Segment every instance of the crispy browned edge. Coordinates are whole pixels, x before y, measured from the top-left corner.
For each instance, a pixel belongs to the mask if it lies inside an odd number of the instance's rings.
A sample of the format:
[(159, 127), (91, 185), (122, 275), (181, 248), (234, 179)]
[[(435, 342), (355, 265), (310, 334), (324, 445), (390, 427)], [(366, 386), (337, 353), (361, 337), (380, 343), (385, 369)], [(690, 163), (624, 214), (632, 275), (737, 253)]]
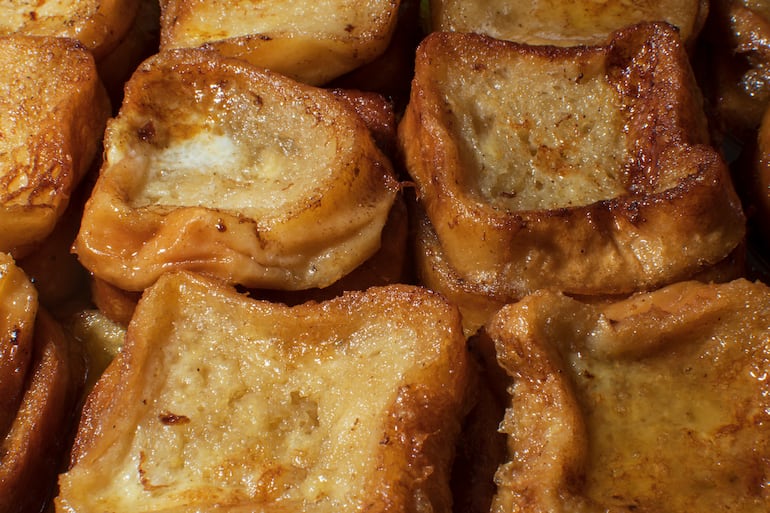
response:
[(40, 309), (37, 313), (34, 338), (34, 354), (27, 376), (27, 386), (15, 420), (0, 446), (0, 512), (20, 512), (39, 511), (55, 493), (56, 475), (66, 467), (66, 456), (76, 422), (76, 408), (85, 376), (85, 365), (81, 351), (46, 310)]
[[(19, 216), (19, 222), (28, 222), (32, 219), (50, 217), (50, 222), (45, 233), (36, 228), (32, 236), (15, 233), (13, 242), (3, 240), (4, 251), (9, 252), (17, 259), (26, 257), (37, 250), (42, 240), (51, 235), (57, 222), (64, 213), (78, 186), (98, 158), (103, 130), (110, 112), (110, 100), (97, 74), (93, 57), (81, 44), (74, 40), (63, 38), (10, 35), (1, 38), (10, 45), (18, 45), (26, 49), (34, 47), (47, 52), (58, 51), (78, 56), (78, 76), (86, 86), (76, 96), (59, 102), (53, 117), (59, 124), (47, 123), (39, 127), (39, 134), (29, 138), (27, 144), (34, 141), (34, 158), (44, 164), (29, 168), (43, 177), (32, 179), (29, 187), (21, 189), (22, 193), (35, 198), (39, 204), (12, 205), (3, 216)], [(60, 168), (58, 173), (53, 174), (41, 167), (55, 165)], [(48, 198), (45, 202), (39, 202), (39, 198)], [(56, 132), (52, 138), (50, 132)]]
[[(386, 12), (370, 18), (373, 23), (379, 23), (378, 30), (369, 30), (360, 32), (357, 37), (348, 39), (344, 38), (331, 39), (323, 42), (350, 43), (360, 45), (351, 55), (340, 55), (326, 48), (319, 53), (316, 47), (311, 54), (317, 54), (320, 58), (329, 57), (327, 65), (317, 66), (306, 57), (300, 62), (276, 62), (270, 67), (297, 80), (313, 85), (323, 86), (376, 60), (388, 50), (396, 34), (402, 0), (390, 0), (390, 9)], [(200, 47), (216, 51), (220, 54), (245, 60), (253, 64), (264, 67), (265, 56), (282, 52), (286, 44), (292, 45), (294, 40), (307, 39), (307, 34), (293, 33), (291, 26), (270, 27), (266, 32), (258, 32), (222, 38), (215, 35)], [(179, 45), (174, 42), (174, 30), (178, 19), (181, 15), (192, 11), (184, 0), (160, 0), (160, 49), (165, 50)], [(377, 46), (376, 50), (369, 47), (360, 48), (365, 42)], [(351, 33), (357, 28), (349, 25)]]

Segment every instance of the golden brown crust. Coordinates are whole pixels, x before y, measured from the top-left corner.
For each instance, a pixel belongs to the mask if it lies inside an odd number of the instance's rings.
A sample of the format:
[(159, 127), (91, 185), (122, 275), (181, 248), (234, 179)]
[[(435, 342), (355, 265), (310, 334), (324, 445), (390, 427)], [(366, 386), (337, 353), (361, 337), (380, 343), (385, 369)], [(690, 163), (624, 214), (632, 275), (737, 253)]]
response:
[[(418, 185), (419, 197), (438, 236), (447, 260), (463, 279), (493, 284), (498, 291), (532, 291), (549, 286), (574, 294), (622, 294), (679, 280), (724, 259), (743, 239), (745, 221), (724, 162), (714, 150), (701, 144), (708, 138), (697, 91), (685, 54), (670, 26), (651, 23), (619, 31), (607, 46), (574, 48), (528, 47), (475, 35), (433, 33), (419, 48), (412, 98), (399, 128), (408, 171)], [(495, 92), (489, 81), (499, 84), (504, 104), (484, 99), (474, 105), (459, 103), (478, 89)], [(496, 141), (492, 121), (511, 131)], [(527, 84), (528, 96), (516, 96), (511, 84)], [(598, 121), (584, 126), (586, 116), (596, 116)], [(556, 132), (539, 127), (555, 122)], [(598, 185), (582, 183), (586, 176), (596, 180)], [(497, 154), (518, 147), (520, 154)], [(565, 117), (558, 122), (559, 106), (563, 105)], [(521, 180), (510, 186), (505, 180)]]
[(128, 83), (121, 113), (108, 126), (105, 141), (106, 160), (86, 208), (75, 248), (81, 262), (98, 277), (126, 291), (141, 291), (167, 270), (181, 268), (206, 273), (230, 283), (256, 288), (297, 289), (328, 286), (369, 258), (379, 248), (381, 232), (398, 189), (389, 160), (380, 152), (360, 117), (327, 91), (302, 84), (236, 59), (228, 59), (203, 50), (178, 50), (160, 53), (144, 63)]
[(85, 174), (97, 153), (106, 120), (109, 115), (109, 102), (97, 75), (92, 56), (77, 42), (65, 39), (13, 36), (0, 39), (0, 56), (5, 71), (0, 79), (0, 128), (3, 136), (0, 140), (0, 175), (0, 250), (11, 253), (17, 258), (27, 255), (36, 244), (50, 233), (67, 206), (72, 191)]
[[(471, 337), (504, 305), (518, 301), (526, 295), (525, 291), (507, 286), (499, 288), (495, 282), (474, 281), (460, 277), (455, 269), (448, 263), (437, 237), (429, 221), (420, 207), (416, 205), (411, 212), (414, 234), (413, 246), (415, 271), (417, 282), (443, 295), (460, 309), (465, 335)], [(724, 259), (685, 278), (706, 283), (721, 283), (744, 277), (747, 271), (746, 245), (741, 243)], [(600, 303), (621, 300), (629, 294), (603, 295), (592, 294), (588, 295), (572, 294), (571, 296), (588, 303)]]
[(161, 50), (203, 46), (228, 56), (237, 57), (309, 84), (321, 85), (374, 59), (385, 51), (395, 28), (400, 0), (382, 0), (363, 2), (356, 0), (322, 0), (314, 2), (236, 2), (189, 0), (162, 0), (161, 5)]
[(504, 305), (524, 297), (520, 291), (499, 291), (485, 283), (462, 279), (447, 261), (434, 231), (423, 211), (418, 206), (411, 211), (410, 219), (414, 227), (413, 251), (415, 272), (418, 283), (441, 294), (458, 307), (461, 314), (464, 332), (469, 337), (477, 332), (489, 319), (496, 312)]
[(326, 303), (308, 303), (293, 307), (249, 299), (214, 281), (185, 273), (168, 273), (144, 294), (127, 332), (125, 345), (88, 398), (73, 452), (73, 466), (61, 477), (57, 511), (87, 512), (96, 507), (125, 512), (150, 507), (171, 511), (216, 509), (214, 504), (255, 511), (312, 504), (315, 511), (451, 511), (448, 475), (463, 408), (468, 369), (465, 344), (456, 310), (437, 295), (420, 288), (398, 285), (349, 294)]
[(688, 281), (607, 305), (589, 306), (555, 293), (539, 292), (501, 310), (484, 329), (496, 343), (498, 359), (513, 381), (510, 406), (502, 426), (508, 437), (509, 461), (497, 470), (498, 491), (492, 511), (586, 511), (623, 509), (680, 511), (717, 510), (765, 511), (770, 500), (764, 487), (770, 468), (768, 418), (768, 322), (770, 318), (770, 289), (765, 285), (739, 280), (717, 286)]
[(14, 419), (24, 392), (24, 385), (34, 350), (34, 324), (38, 309), (37, 293), (27, 277), (8, 254), (0, 253), (0, 286), (2, 306), (0, 318), (0, 387), (0, 436), (6, 435)]
[(253, 297), (293, 305), (312, 300), (317, 301), (328, 300), (341, 295), (348, 291), (362, 291), (372, 287), (390, 285), (400, 283), (410, 283), (410, 260), (408, 254), (408, 217), (405, 203), (399, 194), (393, 206), (387, 222), (383, 229), (380, 249), (371, 257), (348, 274), (327, 287), (295, 291), (259, 290), (253, 289), (249, 291)]
[(65, 456), (75, 419), (75, 408), (84, 377), (84, 368), (82, 356), (67, 338), (59, 325), (45, 310), (40, 309), (36, 313), (31, 361), (21, 374), (24, 379), (20, 404), (12, 410), (14, 418), (10, 427), (0, 440), (0, 450), (3, 456), (0, 460), (0, 511), (9, 512), (39, 511), (54, 494), (57, 473), (65, 467)]
[(0, 8), (0, 35), (15, 35), (38, 36), (76, 39), (98, 59), (109, 52), (118, 43), (129, 28), (134, 18), (138, 4), (138, 0), (80, 0), (76, 2), (57, 2), (41, 3), (31, 8), (31, 3), (21, 2), (5, 2)]
[(439, 31), (468, 32), (482, 33), (496, 38), (531, 44), (548, 44), (562, 46), (601, 44), (615, 31), (637, 23), (664, 21), (677, 27), (683, 40), (692, 46), (705, 22), (710, 3), (705, 0), (648, 0), (636, 1), (631, 5), (621, 0), (604, 1), (600, 3), (589, 0), (566, 2), (556, 0), (532, 2), (511, 2), (503, 0), (480, 2), (469, 2), (461, 0), (430, 0), (430, 18), (432, 30)]

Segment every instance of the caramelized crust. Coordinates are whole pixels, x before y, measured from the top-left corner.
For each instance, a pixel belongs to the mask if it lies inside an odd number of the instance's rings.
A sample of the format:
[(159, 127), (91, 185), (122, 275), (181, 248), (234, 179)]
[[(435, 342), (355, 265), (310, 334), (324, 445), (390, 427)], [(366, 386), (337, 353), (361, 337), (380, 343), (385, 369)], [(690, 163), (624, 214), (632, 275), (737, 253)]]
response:
[(382, 230), (398, 190), (390, 162), (376, 146), (366, 125), (353, 110), (326, 91), (299, 83), (239, 60), (220, 57), (214, 52), (187, 49), (161, 53), (147, 60), (129, 81), (120, 113), (109, 125), (105, 137), (106, 160), (85, 211), (75, 248), (81, 262), (97, 277), (127, 291), (142, 291), (168, 269), (182, 268), (202, 272), (245, 287), (293, 290), (328, 286), (372, 256), (379, 248)]
[(0, 300), (2, 304), (0, 321), (0, 436), (5, 436), (15, 417), (24, 391), (24, 385), (33, 352), (33, 344), (34, 324), (38, 309), (37, 293), (27, 277), (8, 254), (0, 252)]
[(87, 0), (65, 1), (38, 1), (25, 0), (0, 3), (0, 35), (21, 35), (71, 38), (80, 42), (83, 46), (94, 54), (98, 60), (116, 46), (132, 24), (139, 0)]
[(485, 328), (496, 344), (499, 362), (513, 380), (510, 405), (501, 428), (508, 436), (508, 462), (499, 468), (496, 477), (498, 489), (491, 511), (666, 511), (670, 512), (721, 511), (764, 512), (770, 505), (770, 379), (770, 290), (766, 285), (740, 280), (719, 286), (688, 281), (606, 306), (589, 306), (555, 293), (539, 292), (501, 310)]
[[(414, 258), (415, 272), (419, 283), (441, 294), (458, 307), (462, 317), (462, 323), (466, 336), (474, 335), (504, 304), (516, 302), (526, 295), (524, 291), (508, 286), (500, 287), (493, 282), (474, 281), (461, 278), (448, 262), (430, 222), (420, 209), (416, 208), (412, 215), (415, 235), (414, 240)], [(741, 244), (723, 260), (686, 278), (706, 283), (724, 283), (747, 275), (746, 244)], [(625, 298), (629, 294), (611, 295), (582, 295), (576, 294), (572, 296), (585, 302), (597, 303), (615, 301)]]
[(161, 0), (161, 49), (184, 48), (205, 46), (225, 55), (242, 58), (258, 66), (271, 69), (300, 81), (315, 85), (321, 85), (372, 60), (384, 52), (389, 43), (396, 24), (400, 0), (324, 0), (312, 2), (289, 0), (275, 2), (244, 0), (235, 2), (219, 0)]
[(436, 31), (473, 32), (482, 33), (495, 38), (537, 45), (546, 44), (562, 46), (601, 44), (615, 31), (637, 23), (665, 21), (677, 27), (683, 40), (693, 45), (706, 19), (709, 5), (708, 0), (637, 0), (632, 3), (625, 0), (614, 0), (598, 2), (594, 0), (580, 0), (567, 2), (560, 0), (541, 0), (537, 2), (514, 2), (503, 0), (495, 0), (483, 2), (470, 2), (462, 0), (430, 0), (430, 14), (431, 28)]
[(400, 285), (353, 293), (325, 303), (307, 303), (294, 307), (252, 300), (211, 280), (182, 272), (167, 273), (143, 295), (127, 332), (125, 344), (88, 398), (75, 444), (71, 469), (60, 477), (59, 512), (120, 511), (396, 511), (450, 512), (451, 504), (448, 475), (461, 416), (468, 371), (465, 344), (456, 310), (437, 295), (420, 288)]
[(519, 299), (523, 296), (520, 291), (508, 291), (514, 294), (496, 290), (488, 284), (466, 280), (460, 277), (447, 261), (432, 226), (422, 210), (417, 208), (412, 211), (411, 221), (414, 227), (414, 238), (413, 245), (415, 273), (419, 283), (441, 294), (458, 307), (461, 315), (464, 332), (467, 336), (473, 335), (504, 305)]
[(745, 221), (725, 165), (718, 154), (703, 143), (708, 140), (700, 98), (685, 54), (673, 29), (663, 24), (646, 24), (619, 31), (606, 46), (567, 48), (526, 46), (472, 34), (434, 33), (425, 39), (418, 51), (411, 100), (398, 131), (407, 167), (418, 188), (420, 200), (436, 232), (448, 263), (467, 281), (492, 284), (497, 290), (532, 291), (549, 286), (573, 294), (621, 294), (677, 281), (724, 259), (743, 240)]
[(17, 258), (28, 254), (36, 244), (50, 233), (67, 206), (73, 189), (88, 169), (97, 152), (109, 111), (109, 102), (97, 75), (92, 56), (73, 40), (15, 36), (0, 38), (0, 60), (4, 65), (4, 72), (0, 80), (0, 235), (0, 251), (10, 252)]
[(64, 454), (70, 440), (76, 402), (84, 377), (83, 359), (54, 319), (44, 310), (38, 307), (36, 295), (32, 286), (23, 274), (4, 253), (2, 257), (2, 277), (0, 281), (3, 311), (2, 338), (0, 347), (0, 456), (0, 511), (9, 512), (40, 511), (53, 494), (57, 472), (63, 468)]

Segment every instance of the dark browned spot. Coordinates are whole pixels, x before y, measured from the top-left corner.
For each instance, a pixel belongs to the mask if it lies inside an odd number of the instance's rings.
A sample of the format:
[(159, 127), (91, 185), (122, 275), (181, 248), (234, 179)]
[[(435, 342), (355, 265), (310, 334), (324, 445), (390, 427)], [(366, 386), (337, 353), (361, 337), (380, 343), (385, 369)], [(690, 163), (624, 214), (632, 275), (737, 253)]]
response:
[(150, 142), (155, 138), (156, 132), (152, 121), (148, 121), (141, 127), (137, 131), (137, 135), (139, 139), (145, 142)]
[(159, 414), (159, 420), (165, 425), (171, 425), (186, 424), (190, 422), (189, 418), (183, 415), (179, 415), (169, 412), (163, 412)]

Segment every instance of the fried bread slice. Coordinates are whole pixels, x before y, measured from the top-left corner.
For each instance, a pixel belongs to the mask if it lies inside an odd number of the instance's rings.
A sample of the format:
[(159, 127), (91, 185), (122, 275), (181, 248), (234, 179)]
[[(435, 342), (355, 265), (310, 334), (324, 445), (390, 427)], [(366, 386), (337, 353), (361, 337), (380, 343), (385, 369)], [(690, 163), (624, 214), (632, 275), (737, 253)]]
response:
[(22, 35), (76, 39), (98, 59), (105, 55), (117, 45), (128, 30), (134, 19), (139, 0), (75, 0), (77, 1), (1, 2), (0, 7), (0, 35)]
[(0, 458), (0, 511), (7, 512), (41, 511), (54, 494), (57, 472), (63, 468), (65, 452), (71, 439), (71, 432), (75, 420), (74, 411), (84, 377), (84, 366), (80, 355), (60, 326), (37, 302), (37, 295), (31, 283), (8, 255), (0, 252), (0, 310), (2, 314), (0, 350)]
[(325, 303), (310, 302), (294, 307), (251, 299), (210, 279), (184, 272), (170, 272), (146, 291), (129, 326), (123, 347), (87, 400), (74, 448), (72, 468), (60, 476), (60, 494), (55, 503), (59, 512), (120, 511), (451, 511), (449, 477), (454, 441), (459, 431), (468, 372), (466, 349), (456, 310), (441, 297), (420, 287), (397, 285), (353, 293)]
[(603, 44), (609, 35), (620, 29), (643, 22), (667, 22), (677, 27), (683, 40), (693, 46), (710, 10), (707, 0), (646, 0), (630, 2), (626, 0), (614, 0), (598, 2), (591, 0), (566, 1), (552, 0), (533, 2), (512, 2), (504, 0), (495, 0), (483, 2), (469, 2), (461, 0), (430, 0), (429, 20), (431, 29), (437, 31), (471, 32), (482, 33), (495, 38), (537, 45), (545, 44), (562, 46), (591, 45)]
[(509, 407), (501, 426), (508, 437), (508, 461), (497, 470), (498, 490), (491, 511), (656, 511), (679, 512), (704, 511), (767, 512), (770, 500), (770, 291), (767, 285), (741, 280), (719, 285), (684, 282), (605, 306), (590, 306), (556, 293), (541, 291), (502, 309), (484, 329), (496, 346), (498, 361), (512, 379)]
[(355, 0), (326, 0), (311, 2), (292, 0), (266, 2), (257, 0), (223, 1), (193, 0), (162, 0), (161, 5), (161, 49), (198, 47), (205, 46), (225, 55), (242, 58), (258, 66), (268, 68), (303, 82), (315, 85), (321, 85), (374, 59), (385, 51), (395, 28), (400, 0), (377, 0), (362, 2)]
[(399, 188), (389, 160), (377, 146), (366, 125), (353, 109), (329, 91), (309, 86), (233, 58), (198, 49), (182, 49), (159, 53), (144, 62), (127, 84), (120, 114), (109, 123), (105, 137), (105, 162), (86, 207), (74, 248), (84, 266), (98, 277), (125, 291), (142, 291), (167, 270), (182, 268), (215, 276), (227, 282), (247, 287), (292, 290), (329, 286), (373, 255), (380, 248), (382, 231)]
[(677, 281), (724, 259), (743, 241), (745, 220), (724, 161), (710, 145), (697, 86), (675, 30), (666, 24), (642, 24), (616, 33), (607, 45), (567, 48), (528, 46), (475, 34), (433, 33), (425, 39), (418, 50), (411, 100), (398, 130), (408, 172), (417, 186), (419, 200), (436, 232), (447, 261), (464, 280), (526, 292), (551, 287), (573, 294), (622, 294)]
[(0, 251), (9, 252), (19, 258), (29, 253), (37, 243), (49, 235), (68, 204), (71, 193), (89, 168), (99, 149), (106, 121), (110, 113), (109, 101), (97, 75), (93, 57), (80, 44), (68, 39), (11, 36), (0, 38), (0, 59), (4, 64), (4, 72), (0, 80)]

